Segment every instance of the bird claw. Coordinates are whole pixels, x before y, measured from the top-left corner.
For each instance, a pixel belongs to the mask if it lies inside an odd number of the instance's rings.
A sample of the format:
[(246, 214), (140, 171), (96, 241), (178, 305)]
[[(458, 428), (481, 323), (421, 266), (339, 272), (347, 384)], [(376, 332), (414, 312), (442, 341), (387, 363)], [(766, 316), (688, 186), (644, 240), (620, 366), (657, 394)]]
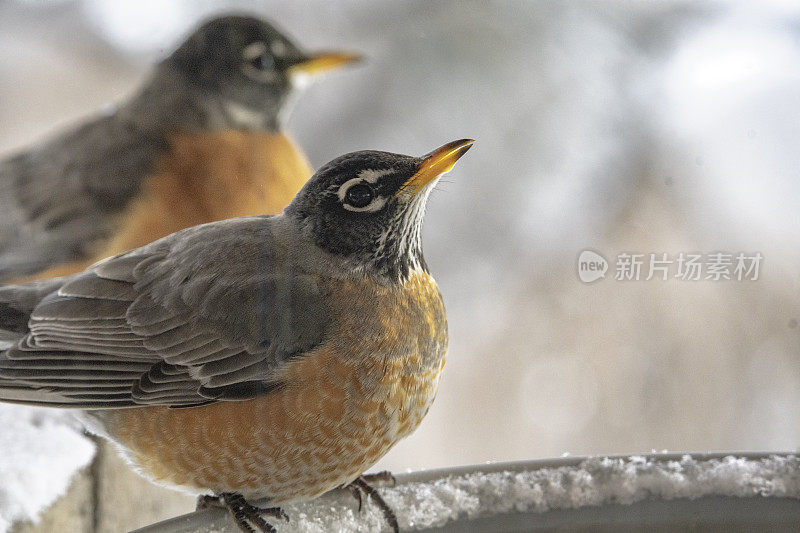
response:
[(289, 516), (279, 507), (272, 507), (268, 508), (258, 508), (262, 516), (270, 516), (274, 518), (283, 520), (288, 523), (290, 522)]
[(388, 473), (388, 479), (394, 480), (390, 473), (385, 471), (380, 473), (366, 476), (361, 476), (357, 478), (346, 487), (359, 502), (359, 511), (361, 511), (361, 505), (362, 501), (361, 492), (365, 493), (368, 497), (374, 501), (383, 514), (385, 519), (395, 533), (399, 533), (399, 526), (397, 518), (394, 512), (391, 508), (380, 495), (377, 490), (370, 485), (365, 480), (368, 476), (371, 480), (375, 476), (382, 476), (383, 479), (379, 478), (379, 481), (386, 479)]
[(358, 502), (358, 512), (360, 513), (362, 509), (362, 499), (361, 490), (353, 484), (350, 484), (345, 487)]
[(201, 511), (213, 508), (225, 507), (221, 500), (220, 496), (206, 495), (201, 495), (197, 497), (196, 507), (195, 511)]
[(220, 508), (227, 509), (231, 514), (234, 520), (241, 530), (247, 533), (256, 533), (256, 528), (262, 533), (276, 533), (276, 529), (262, 518), (268, 516), (289, 522), (289, 517), (280, 507), (261, 508), (248, 503), (241, 494), (233, 493), (223, 493), (218, 496), (203, 495), (198, 498), (197, 505), (197, 511), (212, 508)]

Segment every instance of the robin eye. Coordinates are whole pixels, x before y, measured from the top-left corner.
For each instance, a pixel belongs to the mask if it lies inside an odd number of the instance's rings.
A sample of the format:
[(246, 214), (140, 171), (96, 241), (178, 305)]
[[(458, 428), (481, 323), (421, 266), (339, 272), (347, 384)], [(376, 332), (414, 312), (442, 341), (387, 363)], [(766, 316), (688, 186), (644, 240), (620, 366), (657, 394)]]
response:
[(247, 46), (243, 51), (243, 57), (247, 66), (260, 72), (272, 70), (274, 66), (274, 59), (267, 49), (265, 43), (261, 42), (254, 42)]
[(262, 71), (271, 70), (274, 65), (274, 60), (270, 54), (269, 56), (266, 52), (250, 60), (250, 65), (257, 69)]
[(345, 195), (345, 202), (355, 208), (363, 208), (370, 204), (374, 197), (374, 192), (371, 186), (365, 183), (360, 183), (352, 186), (348, 189)]

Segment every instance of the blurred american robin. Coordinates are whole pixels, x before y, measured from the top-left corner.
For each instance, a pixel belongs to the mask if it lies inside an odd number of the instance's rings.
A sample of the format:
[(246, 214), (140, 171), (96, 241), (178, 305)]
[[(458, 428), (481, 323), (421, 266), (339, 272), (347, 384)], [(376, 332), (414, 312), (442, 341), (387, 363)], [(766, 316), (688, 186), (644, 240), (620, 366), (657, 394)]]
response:
[(96, 260), (140, 246), (181, 229), (201, 223), (252, 214), (279, 213), (311, 175), (311, 167), (294, 143), (280, 129), (292, 89), (310, 75), (354, 62), (359, 56), (340, 52), (307, 54), (298, 49), (289, 39), (265, 21), (243, 16), (228, 16), (205, 23), (157, 67), (138, 94), (112, 112), (0, 163), (0, 280), (52, 277), (79, 272)]
[(140, 472), (156, 482), (213, 494), (202, 501), (227, 506), (243, 530), (274, 531), (261, 515), (283, 516), (279, 508), (258, 509), (245, 500), (268, 498), (270, 505), (315, 497), (340, 485), (363, 490), (377, 501), (395, 530), (397, 518), (360, 475), (420, 424), (435, 396), (448, 342), (444, 304), (422, 254), (421, 226), (426, 200), (436, 181), (472, 146), (473, 141), (460, 139), (419, 158), (368, 150), (342, 156), (321, 168), (280, 215), (243, 217), (192, 227), (94, 265), (80, 275), (0, 287), (0, 330), (13, 347), (0, 354), (0, 401), (81, 409), (88, 428), (118, 443)]

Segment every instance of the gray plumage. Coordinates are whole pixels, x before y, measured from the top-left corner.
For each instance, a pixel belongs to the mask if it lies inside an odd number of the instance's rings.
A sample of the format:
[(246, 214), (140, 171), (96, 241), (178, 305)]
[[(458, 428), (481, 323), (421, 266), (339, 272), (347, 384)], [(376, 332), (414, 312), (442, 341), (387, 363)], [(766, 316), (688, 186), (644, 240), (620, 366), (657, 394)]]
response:
[[(282, 109), (292, 90), (290, 68), (314, 57), (306, 55), (269, 23), (249, 17), (231, 16), (213, 20), (203, 25), (171, 55), (159, 64), (139, 92), (113, 111), (39, 145), (0, 162), (0, 280), (33, 274), (60, 263), (92, 258), (102, 243), (113, 234), (118, 217), (136, 196), (143, 182), (170, 148), (171, 133), (231, 129), (265, 131), (279, 130)], [(245, 51), (254, 44), (263, 46), (260, 55), (248, 55)]]
[(247, 399), (281, 385), (275, 376), (285, 362), (320, 342), (328, 320), (314, 276), (302, 270), (292, 256), (301, 248), (284, 217), (247, 217), (189, 228), (134, 251), (103, 261), (81, 274), (56, 280), (0, 288), (0, 325), (8, 337), (20, 323), (19, 319), (9, 320), (9, 309), (29, 317), (27, 332), (18, 332), (18, 343), (0, 357), (0, 400), (84, 408), (107, 408), (146, 405), (194, 406), (212, 401)]

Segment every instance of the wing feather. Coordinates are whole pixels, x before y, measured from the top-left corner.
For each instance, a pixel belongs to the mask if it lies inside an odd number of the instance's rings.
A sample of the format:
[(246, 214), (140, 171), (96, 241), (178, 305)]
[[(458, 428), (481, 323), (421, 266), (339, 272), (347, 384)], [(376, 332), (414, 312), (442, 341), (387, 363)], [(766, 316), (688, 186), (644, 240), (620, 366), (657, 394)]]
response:
[(67, 296), (95, 299), (117, 300), (127, 302), (131, 302), (135, 299), (137, 295), (133, 285), (129, 282), (107, 279), (101, 277), (94, 273), (88, 273), (76, 277), (66, 282), (58, 291), (58, 296)]
[[(29, 332), (12, 348), (0, 354), (0, 398), (6, 401), (83, 408), (118, 408), (146, 405), (186, 407), (218, 401), (247, 399), (280, 388), (281, 369), (291, 357), (309, 350), (323, 339), (328, 320), (315, 279), (286, 260), (287, 250), (272, 234), (281, 217), (247, 217), (190, 228), (142, 248), (101, 262), (81, 274), (65, 279), (42, 298), (30, 313)], [(13, 295), (13, 286), (8, 286), (0, 295)]]

